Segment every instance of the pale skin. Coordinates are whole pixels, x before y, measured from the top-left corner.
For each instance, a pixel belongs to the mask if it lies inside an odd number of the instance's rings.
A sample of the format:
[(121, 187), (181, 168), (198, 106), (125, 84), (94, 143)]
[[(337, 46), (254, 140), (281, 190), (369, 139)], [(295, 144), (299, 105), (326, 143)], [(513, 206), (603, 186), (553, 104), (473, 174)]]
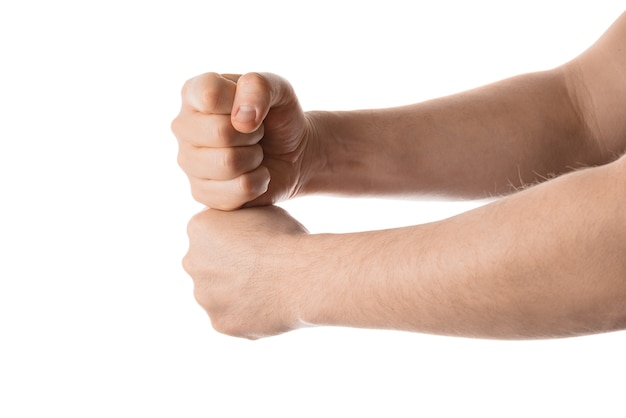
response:
[[(392, 329), (458, 336), (511, 339), (564, 337), (626, 329), (626, 156), (626, 59), (626, 13), (593, 46), (571, 61), (548, 71), (518, 76), (463, 93), (403, 107), (342, 112), (303, 112), (289, 82), (273, 74), (221, 75), (207, 72), (185, 83), (181, 111), (171, 126), (179, 141), (179, 164), (189, 177), (193, 197), (209, 207), (189, 221), (190, 246), (183, 265), (193, 279), (196, 299), (209, 315), (215, 329), (226, 334), (255, 339), (310, 325), (331, 325)], [(394, 229), (347, 234), (311, 234), (285, 211), (270, 204), (297, 196), (321, 193), (349, 195), (418, 197), (432, 195), (469, 199), (502, 196), (491, 204), (439, 222)]]

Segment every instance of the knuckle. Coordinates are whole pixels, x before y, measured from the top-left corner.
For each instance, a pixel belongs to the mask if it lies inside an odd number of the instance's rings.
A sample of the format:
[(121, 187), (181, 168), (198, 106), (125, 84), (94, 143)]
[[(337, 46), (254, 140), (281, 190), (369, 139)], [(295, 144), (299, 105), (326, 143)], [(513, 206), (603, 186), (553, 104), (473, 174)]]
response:
[(185, 167), (186, 169), (187, 163), (187, 161), (185, 153), (181, 150), (180, 149), (177, 155), (177, 163), (180, 168), (184, 171), (186, 172)]
[[(190, 240), (190, 247), (192, 243), (191, 240), (196, 236), (196, 232), (201, 229), (200, 221), (199, 217), (200, 213), (193, 215), (189, 220), (187, 224), (187, 235)], [(189, 251), (186, 255), (186, 257), (190, 257)]]
[(259, 166), (263, 161), (264, 157), (264, 152), (262, 147), (260, 144), (256, 144), (251, 148), (252, 158), (255, 162), (255, 166)]
[(241, 77), (239, 81), (244, 84), (261, 84), (261, 85), (266, 83), (266, 80), (264, 76), (258, 72), (248, 72)]
[(224, 145), (228, 144), (231, 134), (229, 125), (222, 123), (217, 123), (213, 125), (214, 129), (214, 136), (219, 139), (219, 143)]
[(209, 308), (209, 304), (207, 300), (207, 293), (204, 289), (197, 285), (195, 285), (193, 289), (193, 295), (196, 302), (205, 309), (205, 310)]
[[(190, 218), (187, 224), (187, 226), (186, 230), (188, 238), (190, 239), (195, 236), (195, 234), (199, 227), (198, 214), (196, 214)], [(190, 257), (190, 253), (186, 253), (185, 257)]]
[(250, 197), (255, 196), (258, 188), (258, 186), (251, 175), (247, 174), (239, 176), (237, 184), (239, 192), (242, 196)]
[(182, 259), (182, 266), (185, 272), (193, 278), (195, 276), (196, 268), (195, 262), (188, 252)]
[(246, 335), (246, 329), (240, 321), (236, 320), (230, 316), (222, 314), (223, 315), (214, 315), (211, 319), (213, 328), (219, 333), (231, 336), (238, 337), (242, 337)]
[(180, 129), (180, 120), (178, 116), (172, 120), (170, 124), (170, 129), (172, 133), (176, 136), (177, 136), (177, 133)]
[(211, 112), (219, 106), (221, 93), (220, 90), (221, 83), (220, 82), (220, 76), (216, 73), (210, 72), (204, 74), (197, 79), (191, 79), (196, 81), (188, 85), (187, 89), (196, 88), (192, 95), (196, 96), (199, 102), (198, 104), (200, 108), (198, 110), (205, 112)]
[[(209, 195), (207, 191), (203, 185), (203, 181), (193, 177), (189, 176), (190, 184), (190, 189), (192, 198), (198, 202), (206, 205), (211, 206), (208, 199)], [(192, 225), (195, 221), (195, 217), (190, 220), (190, 228)]]
[(200, 203), (205, 204), (210, 207), (211, 207), (210, 201), (209, 200), (206, 195), (206, 192), (201, 188), (192, 184), (191, 189), (191, 194), (193, 199)]
[[(189, 219), (187, 226), (187, 234), (190, 239), (191, 239), (196, 236), (196, 232), (201, 228), (201, 223), (198, 215), (195, 215)], [(189, 258), (188, 262), (191, 262), (191, 255), (189, 251), (185, 256), (185, 258)]]
[(218, 315), (214, 315), (212, 316), (211, 317), (211, 324), (214, 329), (218, 332), (220, 333), (229, 335), (229, 328), (227, 323), (228, 322), (224, 320), (222, 316)]
[(263, 194), (268, 189), (268, 179), (264, 176), (263, 171), (258, 169), (241, 175), (237, 179), (237, 186), (238, 194), (242, 196), (245, 200), (245, 202), (252, 200)]
[(194, 79), (192, 78), (185, 81), (181, 89), (181, 96), (183, 99), (184, 100), (188, 93), (191, 87), (192, 82)]
[(211, 112), (218, 107), (219, 101), (219, 97), (215, 90), (209, 88), (205, 88), (200, 95), (200, 103), (201, 111)]
[(226, 170), (229, 173), (237, 175), (244, 165), (245, 158), (244, 157), (238, 148), (226, 148), (222, 154), (221, 163), (222, 168)]
[(242, 76), (239, 81), (240, 85), (246, 88), (251, 88), (257, 90), (269, 90), (269, 85), (268, 81), (261, 73), (255, 72), (251, 72)]

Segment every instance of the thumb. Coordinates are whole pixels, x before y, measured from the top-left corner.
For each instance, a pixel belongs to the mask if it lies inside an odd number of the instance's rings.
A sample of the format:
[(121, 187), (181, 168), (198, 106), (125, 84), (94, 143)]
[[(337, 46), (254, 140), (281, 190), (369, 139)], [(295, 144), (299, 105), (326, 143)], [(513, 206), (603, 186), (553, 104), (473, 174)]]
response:
[(269, 73), (247, 73), (238, 78), (231, 116), (231, 121), (233, 125), (239, 132), (247, 133), (256, 131), (260, 126), (267, 115), (271, 108), (297, 103), (297, 99), (293, 90), (288, 81), (277, 75)]

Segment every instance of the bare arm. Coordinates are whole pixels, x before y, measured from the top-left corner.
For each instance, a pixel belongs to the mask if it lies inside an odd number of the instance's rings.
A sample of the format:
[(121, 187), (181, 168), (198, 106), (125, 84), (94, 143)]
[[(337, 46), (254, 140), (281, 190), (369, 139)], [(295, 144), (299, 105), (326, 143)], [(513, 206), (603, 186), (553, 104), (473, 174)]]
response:
[(397, 329), (438, 334), (495, 338), (539, 338), (571, 336), (626, 328), (626, 160), (621, 159), (613, 163), (572, 173), (512, 195), (480, 208), (440, 222), (395, 229), (348, 234), (307, 235), (303, 227), (277, 207), (252, 208), (234, 212), (204, 211), (190, 222), (190, 249), (185, 261), (186, 268), (194, 280), (197, 300), (206, 309), (218, 330), (228, 334), (253, 338), (275, 334), (309, 324)]
[[(511, 79), (469, 92), (403, 108), (384, 110), (301, 114), (293, 107), (295, 95), (277, 78), (272, 85), (282, 112), (301, 118), (286, 118), (293, 124), (281, 125), (278, 115), (270, 120), (289, 134), (294, 148), (287, 158), (276, 149), (278, 137), (271, 136), (276, 164), (275, 171), (294, 181), (286, 188), (295, 194), (320, 192), (418, 195), (428, 193), (480, 197), (568, 171), (577, 165), (599, 166), (576, 171), (509, 196), (482, 208), (439, 222), (405, 228), (340, 235), (307, 235), (304, 227), (277, 207), (254, 208), (228, 213), (207, 209), (189, 223), (190, 247), (184, 266), (194, 280), (196, 298), (209, 314), (216, 328), (225, 333), (252, 338), (275, 334), (307, 324), (321, 324), (398, 329), (441, 334), (496, 338), (537, 338), (569, 336), (626, 329), (626, 157), (618, 158), (626, 148), (626, 127), (623, 116), (626, 105), (626, 19), (623, 15), (592, 48), (559, 69)], [(246, 137), (229, 132), (242, 145), (254, 142), (264, 129), (251, 125)], [(182, 138), (195, 136), (190, 128)], [(296, 176), (288, 164), (299, 167)], [(275, 201), (275, 194), (262, 202)], [(208, 142), (195, 147), (213, 146)]]
[(574, 168), (606, 162), (606, 158), (589, 139), (589, 134), (573, 105), (566, 84), (566, 76), (562, 67), (550, 71), (523, 75), (459, 94), (399, 108), (342, 112), (315, 112), (310, 114), (321, 133), (325, 158), (320, 160), (324, 165), (315, 171), (305, 191), (323, 193), (420, 196), (437, 195), (466, 198), (482, 198), (509, 193), (529, 183), (533, 183), (570, 171)]
[(205, 74), (188, 81), (183, 90), (183, 106), (172, 127), (180, 143), (179, 162), (189, 177), (194, 198), (211, 207), (234, 209), (245, 205), (264, 205), (304, 194), (324, 193), (358, 195), (444, 196), (474, 198), (505, 194), (528, 184), (554, 177), (580, 167), (600, 165), (614, 160), (626, 150), (626, 125), (622, 114), (626, 104), (626, 17), (621, 16), (599, 41), (574, 60), (552, 70), (518, 76), (466, 92), (404, 107), (344, 112), (302, 112), (294, 91), (287, 81), (275, 75), (251, 73), (242, 76)]
[(321, 136), (321, 167), (314, 171), (305, 191), (356, 194), (389, 194), (415, 196), (429, 194), (469, 198), (505, 194), (530, 184), (548, 179), (581, 167), (598, 165), (616, 160), (626, 149), (626, 12), (606, 32), (596, 43), (574, 60), (552, 70), (519, 76), (455, 95), (399, 108), (345, 112), (313, 112), (309, 114)]
[(626, 98), (626, 13), (624, 13), (616, 21), (596, 43), (566, 66), (569, 76), (569, 89), (579, 110), (592, 134), (591, 140), (595, 142), (604, 155), (608, 158), (614, 158), (623, 154), (626, 150), (626, 124), (625, 120)]
[(300, 261), (317, 260), (306, 279), (304, 320), (313, 323), (399, 329), (441, 334), (496, 338), (539, 338), (568, 336), (622, 329), (626, 324), (626, 160), (622, 159), (615, 163), (574, 173), (529, 189), (473, 211), (440, 222), (392, 230), (345, 235), (323, 235), (303, 237), (308, 243)]

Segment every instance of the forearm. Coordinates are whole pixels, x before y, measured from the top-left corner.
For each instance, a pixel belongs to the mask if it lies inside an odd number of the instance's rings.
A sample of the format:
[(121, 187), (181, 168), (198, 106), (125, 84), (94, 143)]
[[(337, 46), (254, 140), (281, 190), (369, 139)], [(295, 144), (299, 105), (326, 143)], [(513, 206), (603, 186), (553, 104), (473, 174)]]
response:
[(440, 222), (398, 229), (341, 235), (316, 235), (299, 237), (299, 259), (291, 260), (290, 269), (299, 277), (293, 294), (298, 296), (301, 320), (317, 324), (398, 329), (439, 334), (495, 338), (536, 338), (568, 336), (626, 328), (626, 183), (624, 160), (606, 166), (580, 171), (526, 190), (475, 210)]
[(323, 157), (305, 189), (307, 193), (325, 193), (416, 196), (432, 195), (468, 198), (480, 198), (507, 193), (529, 184), (584, 166), (606, 162), (605, 158), (589, 139), (588, 131), (572, 101), (568, 87), (568, 72), (560, 68), (550, 71), (523, 75), (459, 94), (404, 107), (365, 111), (309, 113), (318, 127)]

